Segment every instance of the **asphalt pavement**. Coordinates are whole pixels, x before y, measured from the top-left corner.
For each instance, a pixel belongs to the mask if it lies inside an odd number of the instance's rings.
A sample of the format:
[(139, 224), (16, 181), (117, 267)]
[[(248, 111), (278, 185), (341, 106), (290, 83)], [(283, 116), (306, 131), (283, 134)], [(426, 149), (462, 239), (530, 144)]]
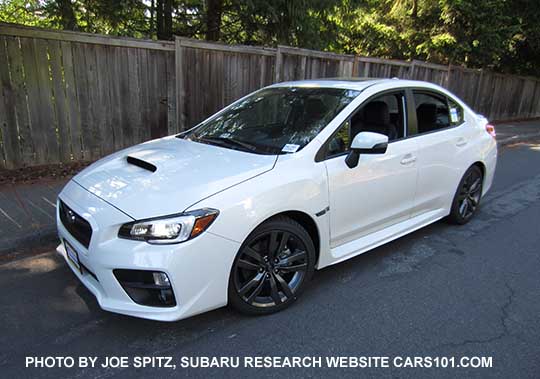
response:
[[(540, 373), (540, 145), (532, 144), (509, 147), (501, 150), (494, 186), (482, 203), (480, 213), (467, 225), (459, 227), (440, 222), (348, 261), (316, 272), (309, 288), (294, 306), (280, 313), (263, 317), (246, 317), (224, 308), (175, 323), (161, 323), (120, 316), (100, 310), (95, 299), (75, 277), (63, 261), (53, 251), (0, 264), (0, 371), (4, 377), (192, 377), (395, 377), (539, 378)], [(242, 368), (200, 369), (70, 368), (24, 368), (27, 356), (129, 356), (171, 356), (178, 365), (182, 357), (248, 356), (367, 356), (492, 357), (493, 368), (359, 368), (263, 369)]]

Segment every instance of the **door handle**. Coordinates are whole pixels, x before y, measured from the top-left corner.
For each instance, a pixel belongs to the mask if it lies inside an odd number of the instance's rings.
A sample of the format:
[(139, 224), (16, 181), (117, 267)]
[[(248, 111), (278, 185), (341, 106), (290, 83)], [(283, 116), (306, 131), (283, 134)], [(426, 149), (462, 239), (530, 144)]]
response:
[(415, 162), (416, 161), (416, 157), (415, 157), (411, 154), (406, 154), (403, 158), (400, 163), (403, 165), (407, 165)]
[(467, 144), (467, 140), (464, 138), (462, 137), (458, 139), (456, 143), (456, 146), (459, 147), (465, 146)]

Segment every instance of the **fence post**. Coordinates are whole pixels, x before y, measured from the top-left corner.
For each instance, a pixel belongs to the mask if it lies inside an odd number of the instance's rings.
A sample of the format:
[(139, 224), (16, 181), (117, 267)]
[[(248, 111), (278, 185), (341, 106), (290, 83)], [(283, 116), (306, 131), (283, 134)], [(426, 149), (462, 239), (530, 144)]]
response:
[(409, 77), (409, 79), (416, 80), (416, 60), (412, 60), (412, 62), (410, 66)]
[(184, 110), (185, 104), (185, 96), (184, 73), (184, 54), (181, 37), (175, 36), (175, 73), (176, 95), (177, 128), (177, 132), (185, 130), (186, 126), (185, 121), (185, 114)]
[(353, 62), (352, 73), (352, 77), (358, 77), (359, 75), (359, 59), (358, 55), (354, 55)]
[(280, 82), (282, 78), (281, 74), (282, 60), (283, 59), (282, 54), (281, 47), (279, 44), (276, 50), (276, 56), (274, 70), (274, 82), (276, 83)]
[(452, 66), (450, 62), (448, 65), (447, 71), (446, 86), (444, 86), (448, 89), (450, 89), (451, 77)]

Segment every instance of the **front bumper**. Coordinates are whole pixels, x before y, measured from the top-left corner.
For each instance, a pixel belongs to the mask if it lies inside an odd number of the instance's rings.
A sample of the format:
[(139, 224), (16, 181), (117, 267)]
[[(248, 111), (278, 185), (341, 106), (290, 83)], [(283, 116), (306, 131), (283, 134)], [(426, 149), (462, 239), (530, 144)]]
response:
[[(79, 243), (66, 229), (61, 222), (57, 221), (58, 233), (62, 242), (56, 251), (65, 258), (67, 263), (78, 278), (95, 296), (101, 308), (105, 310), (132, 316), (162, 321), (174, 321), (226, 305), (229, 273), (240, 244), (213, 234), (210, 229), (195, 239), (180, 244), (168, 245), (151, 245), (145, 242), (125, 240), (117, 237), (118, 230), (121, 225), (134, 220), (116, 208), (71, 181), (66, 186), (58, 197), (91, 224), (92, 228), (92, 236), (88, 249)], [(172, 307), (155, 307), (136, 304), (128, 295), (113, 274), (113, 269), (123, 269), (161, 271), (168, 275), (176, 298), (176, 305)], [(64, 242), (68, 242), (77, 252), (81, 263), (87, 270), (78, 271), (67, 257)]]

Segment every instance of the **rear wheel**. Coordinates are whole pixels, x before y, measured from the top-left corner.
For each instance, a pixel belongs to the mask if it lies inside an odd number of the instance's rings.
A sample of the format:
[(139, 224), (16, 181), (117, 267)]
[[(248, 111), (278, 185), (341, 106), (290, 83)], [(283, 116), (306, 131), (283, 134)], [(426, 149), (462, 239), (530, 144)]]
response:
[(307, 231), (297, 222), (287, 217), (276, 217), (266, 222), (254, 230), (242, 245), (233, 264), (229, 282), (228, 296), (230, 305), (241, 312), (249, 314), (266, 314), (276, 312), (287, 307), (294, 302), (303, 290), (314, 272), (315, 258), (315, 251), (313, 243)]
[(453, 223), (462, 225), (468, 222), (476, 212), (480, 203), (482, 192), (483, 175), (481, 169), (477, 166), (472, 166), (465, 173), (459, 185), (452, 204), (451, 212), (448, 218)]

